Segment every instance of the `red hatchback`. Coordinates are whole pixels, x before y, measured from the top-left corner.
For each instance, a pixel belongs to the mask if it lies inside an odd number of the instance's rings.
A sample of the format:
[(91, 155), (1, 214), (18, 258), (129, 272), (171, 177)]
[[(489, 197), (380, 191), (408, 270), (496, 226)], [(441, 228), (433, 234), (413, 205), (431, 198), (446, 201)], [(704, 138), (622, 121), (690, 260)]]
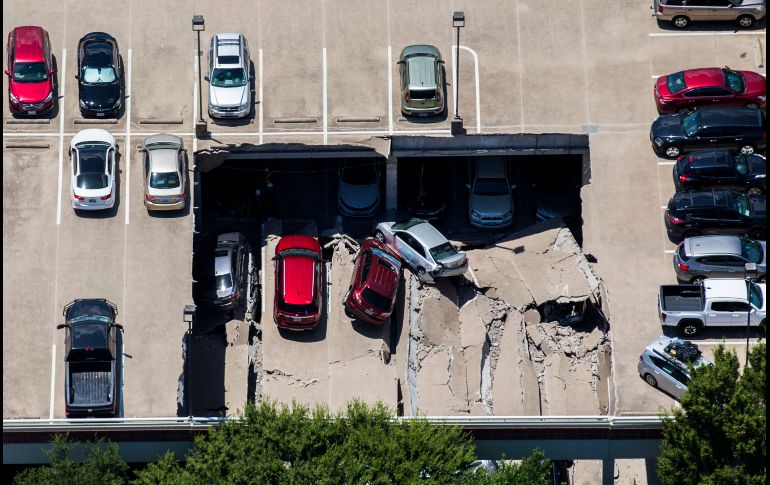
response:
[(766, 99), (766, 79), (761, 75), (751, 71), (735, 71), (728, 68), (703, 68), (682, 71), (658, 78), (655, 83), (654, 90), (655, 100), (659, 114), (675, 113), (681, 110), (705, 106), (743, 106), (757, 108), (764, 107)]
[(50, 43), (48, 34), (43, 28), (35, 26), (21, 26), (14, 29), (8, 34), (6, 58), (8, 63), (4, 74), (9, 75), (9, 106), (12, 113), (34, 115), (45, 113), (51, 111), (54, 105), (53, 75), (56, 71), (53, 66)]
[(317, 324), (321, 314), (324, 264), (322, 260), (320, 243), (313, 237), (293, 235), (281, 237), (275, 252), (275, 269), (274, 320), (279, 327), (295, 330), (312, 330)]
[(346, 309), (355, 317), (364, 321), (380, 326), (392, 313), (401, 275), (401, 260), (388, 247), (373, 238), (367, 238), (362, 244), (357, 256), (349, 290), (345, 298)]

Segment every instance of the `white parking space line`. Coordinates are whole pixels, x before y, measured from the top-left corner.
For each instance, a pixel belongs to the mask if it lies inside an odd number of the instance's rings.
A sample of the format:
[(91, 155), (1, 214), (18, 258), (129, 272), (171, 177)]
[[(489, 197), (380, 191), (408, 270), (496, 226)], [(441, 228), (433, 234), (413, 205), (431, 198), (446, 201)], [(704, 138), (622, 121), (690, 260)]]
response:
[(323, 81), (323, 143), (328, 145), (328, 130), (327, 121), (328, 99), (327, 69), (327, 50), (325, 46), (322, 50), (322, 59)]
[(652, 79), (656, 79), (662, 76), (663, 75), (651, 75), (651, 77)]
[(66, 48), (62, 50), (62, 55), (61, 84), (61, 97), (58, 101), (59, 105), (60, 129), (58, 134), (59, 138), (59, 165), (57, 195), (57, 201), (56, 224), (60, 226), (61, 220), (61, 203), (62, 195), (63, 173), (63, 155), (64, 147), (63, 143), (64, 139), (64, 122), (65, 118), (64, 113), (64, 109), (65, 103), (63, 102), (65, 94), (66, 76)]
[(668, 207), (664, 205), (661, 205), (661, 209), (664, 210)]
[(126, 179), (125, 200), (125, 224), (129, 225), (130, 195), (130, 176), (131, 172), (130, 168), (131, 162), (130, 133), (131, 125), (131, 82), (132, 60), (132, 49), (128, 48), (128, 55), (127, 89), (125, 112), (126, 110), (126, 119), (125, 146), (124, 150)]
[(676, 161), (658, 161), (657, 164), (659, 166), (672, 166), (676, 164)]
[[(195, 127), (197, 123), (198, 119), (198, 80), (199, 78), (197, 60), (197, 55), (198, 51), (196, 46), (195, 54), (193, 60), (194, 71), (193, 94), (193, 127)], [(192, 149), (193, 153), (197, 150), (197, 136), (193, 136), (193, 145)], [(260, 104), (260, 110), (261, 108), (261, 102)], [(261, 55), (261, 49), (260, 52)]]
[(392, 115), (393, 106), (392, 93), (393, 93), (392, 54), (392, 46), (388, 45), (388, 66), (387, 70), (388, 74), (388, 97), (387, 95), (388, 103), (388, 132), (391, 136), (393, 133), (393, 113)]
[(677, 251), (676, 250), (668, 249), (663, 251), (665, 252), (663, 253), (668, 254), (673, 254)]
[(258, 51), (259, 75), (259, 145), (263, 144), (264, 122), (264, 114), (263, 107), (264, 103), (263, 78), (263, 50), (261, 47)]
[(685, 36), (722, 36), (745, 35), (766, 35), (766, 31), (744, 31), (740, 32), (683, 32), (667, 33), (657, 32), (647, 34), (651, 37), (662, 37)]
[[(326, 135), (329, 137), (337, 136), (360, 135), (382, 136), (390, 133), (386, 130), (352, 131), (336, 131), (326, 132), (318, 130), (316, 131), (272, 131), (264, 132), (262, 136), (271, 137), (294, 136), (322, 136)], [(440, 134), (451, 134), (451, 129), (436, 129), (424, 130), (416, 129), (414, 130), (407, 129), (403, 130), (394, 130), (392, 134), (399, 135), (404, 134), (408, 134), (412, 135), (417, 134), (423, 135)], [(211, 132), (212, 138), (227, 137), (245, 137), (258, 136), (259, 132), (250, 132), (246, 133), (234, 132)]]
[(55, 385), (56, 353), (56, 346), (54, 343), (52, 346), (51, 373), (50, 398), (49, 419), (53, 419), (54, 417)]
[[(481, 133), (480, 97), (479, 74), (479, 68), (478, 57), (477, 53), (473, 50), (465, 46), (460, 45), (460, 48), (468, 51), (472, 54), (474, 58), (475, 80), (475, 91), (476, 117), (477, 133)], [(456, 50), (458, 46), (454, 46), (454, 50)]]

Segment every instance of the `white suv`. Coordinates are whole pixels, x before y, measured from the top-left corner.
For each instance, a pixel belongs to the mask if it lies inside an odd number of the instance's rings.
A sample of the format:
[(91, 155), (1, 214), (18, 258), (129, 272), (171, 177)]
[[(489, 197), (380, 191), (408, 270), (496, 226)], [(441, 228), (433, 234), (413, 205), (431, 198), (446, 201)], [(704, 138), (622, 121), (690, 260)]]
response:
[(250, 74), (250, 58), (247, 40), (241, 33), (223, 33), (214, 35), (211, 40), (209, 54), (209, 73), (205, 78), (209, 83), (209, 116), (217, 118), (241, 118), (249, 115), (252, 104), (250, 81), (254, 78)]

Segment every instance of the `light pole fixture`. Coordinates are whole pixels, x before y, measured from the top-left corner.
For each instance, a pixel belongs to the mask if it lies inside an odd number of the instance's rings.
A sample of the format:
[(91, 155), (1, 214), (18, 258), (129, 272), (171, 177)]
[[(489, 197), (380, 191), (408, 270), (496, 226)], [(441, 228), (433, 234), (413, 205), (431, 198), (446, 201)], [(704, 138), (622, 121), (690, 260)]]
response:
[(205, 137), (207, 130), (207, 124), (203, 117), (202, 106), (202, 82), (201, 59), (202, 55), (200, 39), (200, 33), (205, 30), (205, 23), (203, 15), (194, 15), (192, 19), (192, 29), (197, 35), (197, 56), (199, 84), (199, 118), (196, 123), (196, 137), (201, 138)]
[(452, 135), (465, 134), (465, 130), (463, 127), (463, 121), (459, 114), (459, 83), (460, 73), (459, 62), (460, 40), (460, 29), (465, 27), (465, 16), (463, 11), (455, 11), (453, 14), (453, 26), (456, 30), (456, 47), (455, 68), (456, 72), (455, 85), (455, 103), (454, 116), (451, 122), (451, 131)]
[(750, 324), (751, 320), (751, 294), (752, 282), (751, 277), (757, 273), (757, 263), (745, 263), (745, 277), (747, 292), (747, 314), (746, 345), (745, 364), (745, 368), (748, 366), (749, 350)]
[(191, 337), (192, 339), (192, 326), (196, 313), (196, 305), (192, 304), (184, 305), (183, 316), (183, 321), (188, 324), (188, 330), (185, 355), (185, 372), (186, 370), (185, 382), (187, 398), (187, 405), (188, 415), (191, 420), (192, 417), (192, 382), (190, 376), (190, 369), (192, 362), (190, 354), (192, 346)]

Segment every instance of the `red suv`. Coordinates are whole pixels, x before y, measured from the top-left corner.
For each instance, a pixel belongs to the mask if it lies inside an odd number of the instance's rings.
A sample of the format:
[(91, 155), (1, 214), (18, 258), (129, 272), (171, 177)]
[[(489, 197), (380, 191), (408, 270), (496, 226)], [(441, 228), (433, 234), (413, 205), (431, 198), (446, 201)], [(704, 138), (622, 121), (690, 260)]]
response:
[(274, 320), (279, 327), (295, 330), (312, 330), (319, 321), (322, 303), (323, 277), (324, 265), (321, 255), (320, 243), (314, 238), (306, 236), (292, 235), (282, 237), (277, 245), (274, 258), (275, 269)]
[(14, 29), (8, 34), (7, 49), (7, 60), (8, 64), (5, 72), (9, 77), (9, 106), (12, 113), (34, 115), (45, 113), (51, 111), (54, 105), (53, 76), (56, 71), (53, 66), (50, 43), (48, 34), (43, 28), (35, 26), (21, 26)]
[(706, 106), (743, 106), (753, 108), (760, 108), (765, 106), (766, 100), (766, 82), (764, 76), (751, 71), (736, 71), (726, 68), (704, 68), (687, 70), (660, 77), (656, 81), (654, 87), (655, 100), (659, 114), (674, 113), (680, 110)]
[(345, 298), (346, 309), (355, 317), (364, 321), (380, 326), (392, 313), (401, 275), (401, 261), (388, 247), (373, 238), (367, 238), (362, 244), (357, 256), (349, 290)]

